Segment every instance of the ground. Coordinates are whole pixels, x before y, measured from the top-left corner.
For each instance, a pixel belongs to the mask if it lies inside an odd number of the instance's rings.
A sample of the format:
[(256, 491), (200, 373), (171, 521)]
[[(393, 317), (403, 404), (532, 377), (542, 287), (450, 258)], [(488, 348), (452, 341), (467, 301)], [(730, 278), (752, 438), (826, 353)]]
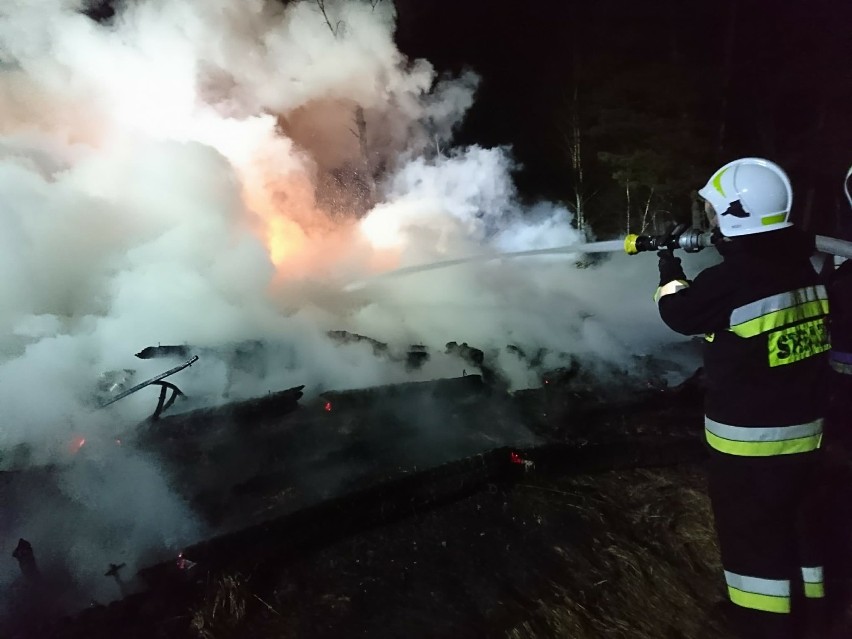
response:
[[(227, 414), (206, 412), (197, 424), (185, 416), (151, 425), (137, 445), (154, 447), (174, 465), (174, 477), (201, 511), (220, 524), (221, 534), (184, 549), (181, 555), (140, 572), (146, 588), (119, 601), (58, 620), (22, 614), (7, 633), (10, 638), (98, 639), (102, 637), (201, 639), (336, 637), (435, 637), (720, 639), (731, 636), (726, 627), (723, 584), (702, 468), (700, 377), (676, 389), (653, 388), (603, 400), (595, 392), (567, 386), (507, 395), (467, 377), (438, 383), (331, 395), (296, 411), (279, 397), (228, 408)], [(407, 422), (395, 423), (388, 405), (428, 405), (440, 395), (446, 430), (437, 443)], [(252, 460), (246, 476), (232, 476), (217, 488), (214, 481), (223, 455), (234, 455), (232, 429), (240, 435), (239, 458)], [(331, 467), (348, 469), (345, 480), (338, 475), (332, 495), (309, 485)], [(834, 487), (851, 478), (846, 460), (835, 463)], [(518, 437), (523, 445), (496, 445)], [(848, 529), (835, 526), (848, 545)]]

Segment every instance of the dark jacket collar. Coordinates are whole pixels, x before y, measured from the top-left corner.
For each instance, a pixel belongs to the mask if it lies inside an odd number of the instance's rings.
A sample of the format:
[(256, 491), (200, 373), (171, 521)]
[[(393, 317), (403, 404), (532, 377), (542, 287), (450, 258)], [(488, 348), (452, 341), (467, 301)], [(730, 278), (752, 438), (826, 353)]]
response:
[(815, 250), (814, 236), (805, 233), (794, 226), (779, 230), (729, 238), (721, 238), (714, 245), (726, 261), (730, 259), (736, 260), (740, 258), (754, 258), (762, 261), (785, 262), (796, 261), (809, 258)]

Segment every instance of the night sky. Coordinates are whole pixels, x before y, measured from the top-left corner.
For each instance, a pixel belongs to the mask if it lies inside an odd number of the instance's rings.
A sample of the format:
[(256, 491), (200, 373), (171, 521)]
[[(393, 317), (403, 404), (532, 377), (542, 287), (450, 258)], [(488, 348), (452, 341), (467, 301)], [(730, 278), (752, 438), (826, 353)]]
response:
[[(827, 232), (840, 205), (842, 178), (852, 159), (852, 130), (849, 119), (852, 91), (852, 4), (838, 0), (756, 2), (731, 0), (708, 2), (601, 0), (578, 2), (506, 2), (498, 0), (399, 0), (398, 43), (409, 56), (427, 58), (440, 69), (455, 72), (469, 66), (483, 77), (478, 100), (457, 138), (463, 143), (511, 144), (523, 168), (517, 182), (528, 197), (566, 198), (571, 181), (566, 169), (564, 148), (560, 148), (558, 128), (576, 80), (581, 101), (586, 100), (583, 130), (594, 129), (600, 109), (623, 105), (640, 113), (648, 104), (658, 114), (671, 107), (665, 118), (694, 120), (696, 134), (683, 161), (692, 164), (703, 181), (719, 166), (739, 156), (758, 155), (777, 161), (792, 175), (796, 199), (795, 212), (801, 220), (807, 207), (810, 227)], [(593, 170), (597, 151), (608, 150), (605, 138), (586, 140), (584, 151)], [(639, 147), (652, 141), (639, 138), (633, 143)]]
[[(752, 155), (775, 160), (789, 172), (794, 186), (794, 219), (816, 232), (833, 233), (839, 216), (846, 214), (841, 181), (852, 160), (852, 128), (848, 119), (852, 102), (852, 3), (842, 0), (743, 0), (638, 2), (634, 0), (530, 1), (480, 0), (397, 0), (398, 19), (397, 43), (409, 58), (427, 58), (442, 73), (455, 74), (470, 68), (482, 77), (477, 99), (456, 137), (458, 144), (511, 145), (520, 167), (515, 179), (526, 200), (570, 201), (576, 190), (563, 135), (575, 107), (581, 134), (585, 187), (593, 227), (605, 234), (619, 232), (613, 211), (623, 209), (624, 191), (613, 178), (613, 168), (600, 160), (600, 153), (657, 154), (660, 165), (652, 172), (669, 194), (656, 203), (677, 218), (688, 219), (692, 190), (700, 188), (716, 168), (737, 157)], [(100, 19), (109, 15), (107, 1), (94, 9)], [(642, 171), (641, 160), (633, 168)]]

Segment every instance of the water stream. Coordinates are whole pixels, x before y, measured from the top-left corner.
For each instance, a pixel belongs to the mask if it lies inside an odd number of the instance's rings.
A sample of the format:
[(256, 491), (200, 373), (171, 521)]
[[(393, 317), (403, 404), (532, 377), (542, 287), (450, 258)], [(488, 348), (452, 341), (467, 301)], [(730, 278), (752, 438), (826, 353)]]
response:
[(406, 267), (383, 273), (350, 284), (345, 287), (346, 291), (358, 290), (365, 287), (372, 282), (469, 263), (493, 261), (512, 258), (581, 253), (599, 253), (624, 251), (624, 240), (619, 239), (541, 249), (477, 255), (461, 258), (440, 261)]

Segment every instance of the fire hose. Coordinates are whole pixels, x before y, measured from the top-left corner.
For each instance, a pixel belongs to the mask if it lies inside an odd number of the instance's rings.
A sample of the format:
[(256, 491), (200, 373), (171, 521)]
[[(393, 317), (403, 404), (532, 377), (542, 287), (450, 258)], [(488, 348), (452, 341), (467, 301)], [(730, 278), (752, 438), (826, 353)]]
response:
[[(688, 252), (696, 252), (713, 245), (713, 240), (709, 231), (703, 232), (697, 229), (687, 229), (681, 232), (676, 229), (673, 233), (657, 235), (645, 235), (629, 234), (624, 239), (624, 251), (629, 255), (633, 255), (643, 252), (680, 248)], [(845, 258), (852, 259), (852, 242), (822, 235), (815, 235), (815, 246), (817, 251)]]

